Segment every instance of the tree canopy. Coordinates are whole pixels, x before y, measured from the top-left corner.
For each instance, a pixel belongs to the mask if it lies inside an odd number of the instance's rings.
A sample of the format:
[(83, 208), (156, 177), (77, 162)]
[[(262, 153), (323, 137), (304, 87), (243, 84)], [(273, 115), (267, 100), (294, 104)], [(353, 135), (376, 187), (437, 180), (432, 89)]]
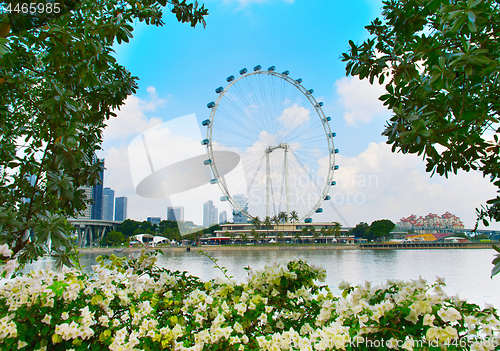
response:
[[(392, 151), (422, 155), (426, 161), (428, 172), (446, 176), (459, 170), (477, 170), (489, 178), (494, 185), (500, 189), (500, 168), (499, 157), (500, 145), (498, 141), (500, 101), (499, 77), (500, 63), (500, 4), (493, 0), (450, 1), (446, 0), (385, 0), (383, 4), (383, 20), (378, 18), (366, 27), (371, 37), (359, 45), (350, 40), (350, 50), (341, 59), (346, 62), (346, 74), (368, 79), (373, 84), (376, 78), (380, 84), (385, 83), (387, 92), (379, 98), (393, 113), (383, 133), (388, 139), (387, 143), (392, 144)], [(477, 209), (478, 217), (487, 226), (491, 220), (500, 221), (500, 199), (498, 195), (481, 208)]]
[[(106, 120), (117, 115), (112, 111), (120, 108), (127, 96), (136, 92), (138, 79), (115, 60), (112, 47), (115, 43), (128, 42), (133, 30), (132, 24), (138, 20), (157, 26), (162, 26), (164, 6), (168, 5), (178, 21), (190, 23), (193, 27), (200, 23), (205, 24), (204, 18), (209, 12), (203, 7), (176, 0), (60, 0), (58, 12), (39, 11), (31, 12), (15, 11), (17, 2), (9, 2), (11, 11), (0, 14), (0, 166), (0, 244), (7, 243), (21, 263), (29, 261), (46, 253), (44, 245), (50, 237), (52, 243), (51, 254), (59, 257), (58, 264), (70, 264), (71, 246), (70, 235), (71, 227), (65, 218), (77, 216), (87, 206), (81, 186), (91, 186), (98, 182), (101, 164), (92, 160), (102, 141), (102, 133)], [(51, 1), (37, 1), (46, 5)]]
[(377, 220), (371, 223), (370, 227), (370, 231), (371, 235), (375, 238), (387, 237), (391, 231), (395, 228), (395, 224), (390, 220), (386, 219), (381, 219), (383, 220)]

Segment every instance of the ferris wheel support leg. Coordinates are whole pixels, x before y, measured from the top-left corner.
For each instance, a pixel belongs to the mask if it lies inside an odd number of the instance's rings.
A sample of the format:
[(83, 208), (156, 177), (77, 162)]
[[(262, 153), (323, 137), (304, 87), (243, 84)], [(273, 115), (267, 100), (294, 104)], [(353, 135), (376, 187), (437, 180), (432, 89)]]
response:
[(285, 154), (284, 157), (285, 179), (285, 196), (287, 216), (290, 212), (290, 205), (289, 196), (288, 177), (288, 144), (284, 144), (286, 145), (284, 149)]
[(270, 151), (266, 150), (266, 216), (269, 216), (270, 198), (270, 171), (269, 156), (269, 152)]

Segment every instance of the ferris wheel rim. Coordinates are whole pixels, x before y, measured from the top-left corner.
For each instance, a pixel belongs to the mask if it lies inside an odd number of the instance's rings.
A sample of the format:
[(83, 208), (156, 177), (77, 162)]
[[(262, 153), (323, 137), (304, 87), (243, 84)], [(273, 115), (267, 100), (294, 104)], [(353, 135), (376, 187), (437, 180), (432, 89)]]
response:
[(327, 179), (320, 197), (316, 203), (307, 214), (299, 217), (299, 221), (307, 219), (318, 209), (325, 200), (332, 185), (335, 166), (335, 155), (336, 151), (334, 147), (333, 136), (327, 118), (322, 109), (320, 104), (314, 97), (311, 91), (307, 90), (300, 82), (291, 78), (286, 74), (280, 73), (273, 70), (256, 70), (239, 75), (241, 76), (234, 79), (219, 93), (217, 99), (212, 107), (207, 128), (207, 137), (208, 141), (207, 150), (208, 159), (213, 161), (209, 163), (214, 178), (218, 180), (217, 184), (227, 200), (232, 206), (251, 219), (253, 219), (257, 217), (241, 207), (234, 199), (227, 187), (222, 176), (218, 173), (217, 163), (214, 157), (214, 152), (212, 146), (212, 133), (213, 123), (220, 103), (226, 93), (236, 82), (254, 75), (266, 75), (273, 76), (295, 86), (307, 99), (316, 112), (322, 124), (328, 144), (329, 149), (328, 158), (328, 172)]

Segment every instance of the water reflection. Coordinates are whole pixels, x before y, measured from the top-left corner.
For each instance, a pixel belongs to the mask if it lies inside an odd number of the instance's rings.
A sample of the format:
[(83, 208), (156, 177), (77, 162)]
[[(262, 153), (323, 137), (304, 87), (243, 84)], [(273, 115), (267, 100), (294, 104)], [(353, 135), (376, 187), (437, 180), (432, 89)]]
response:
[[(446, 292), (452, 295), (457, 293), (472, 302), (478, 303), (483, 307), (485, 302), (500, 306), (500, 297), (496, 294), (500, 289), (500, 277), (489, 278), (494, 251), (483, 249), (454, 249), (452, 250), (293, 250), (259, 251), (255, 250), (241, 251), (213, 251), (209, 254), (218, 260), (218, 265), (228, 268), (228, 275), (241, 282), (247, 278), (247, 272), (243, 268), (249, 266), (254, 270), (261, 269), (267, 264), (279, 261), (287, 261), (295, 259), (303, 259), (312, 264), (323, 267), (327, 272), (326, 284), (339, 294), (337, 286), (342, 281), (347, 281), (353, 284), (361, 284), (367, 280), (379, 284), (389, 279), (416, 279), (420, 276), (429, 281), (434, 281), (437, 276), (446, 278)], [(164, 255), (159, 258), (158, 265), (172, 270), (186, 271), (205, 280), (224, 276), (221, 271), (213, 268), (214, 264), (208, 258), (201, 255), (194, 250), (190, 252), (177, 252), (166, 250)], [(81, 262), (89, 272), (99, 254), (89, 253), (82, 257)], [(43, 259), (25, 269), (38, 268), (52, 265), (51, 259)], [(125, 252), (117, 253), (108, 252), (120, 257), (128, 254)]]

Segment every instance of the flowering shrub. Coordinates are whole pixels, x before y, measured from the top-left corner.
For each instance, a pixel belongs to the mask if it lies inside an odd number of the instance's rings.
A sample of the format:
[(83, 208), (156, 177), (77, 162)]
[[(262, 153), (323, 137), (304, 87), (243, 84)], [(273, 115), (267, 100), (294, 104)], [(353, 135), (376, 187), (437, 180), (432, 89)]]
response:
[(150, 252), (135, 259), (118, 258), (114, 256), (99, 258), (93, 273), (88, 274), (72, 269), (64, 269), (60, 272), (36, 271), (15, 277), (0, 288), (0, 349), (5, 350), (220, 350), (364, 350), (373, 349), (486, 350), (500, 349), (499, 318), (494, 308), (480, 310), (479, 306), (445, 295), (442, 280), (429, 285), (423, 280), (405, 282), (393, 280), (382, 286), (373, 286), (369, 283), (355, 288), (342, 282), (342, 297), (333, 296), (328, 287), (315, 284), (325, 278), (324, 270), (313, 267), (302, 261), (292, 261), (285, 264), (275, 264), (257, 272), (251, 272), (247, 283), (237, 283), (227, 280), (213, 280), (205, 282), (184, 272), (174, 272), (155, 266), (156, 255)]

